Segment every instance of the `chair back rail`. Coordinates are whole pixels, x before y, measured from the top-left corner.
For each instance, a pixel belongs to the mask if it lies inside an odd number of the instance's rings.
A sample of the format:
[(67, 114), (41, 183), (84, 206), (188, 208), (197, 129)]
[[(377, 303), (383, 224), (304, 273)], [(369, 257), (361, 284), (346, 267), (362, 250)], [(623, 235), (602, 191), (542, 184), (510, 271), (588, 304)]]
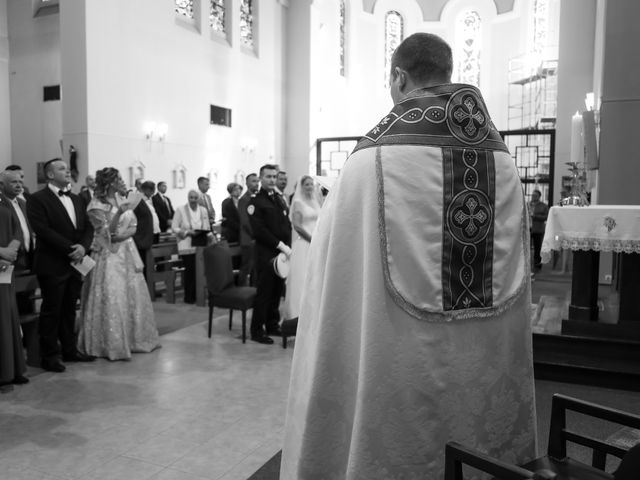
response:
[(492, 475), (503, 480), (552, 480), (556, 478), (556, 474), (552, 472), (542, 470), (535, 472), (501, 461), (474, 449), (462, 445), (456, 442), (448, 442), (445, 448), (445, 480), (464, 480), (462, 465), (464, 464), (481, 471)]
[[(577, 399), (560, 394), (554, 394), (552, 398), (551, 421), (548, 446), (548, 456), (555, 459), (564, 459), (567, 455), (567, 442), (569, 441), (593, 448), (602, 453), (609, 453), (616, 456), (623, 455), (626, 451), (618, 447), (578, 434), (566, 429), (566, 412), (569, 410), (603, 420), (637, 429), (640, 429), (640, 416), (619, 410), (606, 407), (590, 402)], [(594, 466), (602, 463), (602, 455), (594, 455)]]
[(27, 291), (36, 290), (39, 286), (36, 274), (28, 274), (26, 275), (18, 275), (14, 277), (14, 282), (16, 294)]

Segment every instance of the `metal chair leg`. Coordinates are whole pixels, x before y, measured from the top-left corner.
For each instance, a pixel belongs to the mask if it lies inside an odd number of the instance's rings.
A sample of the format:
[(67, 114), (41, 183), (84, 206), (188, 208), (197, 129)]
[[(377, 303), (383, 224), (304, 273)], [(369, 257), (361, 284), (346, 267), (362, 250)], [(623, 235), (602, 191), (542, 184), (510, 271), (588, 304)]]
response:
[(242, 342), (245, 343), (246, 343), (246, 310), (243, 310), (242, 313)]
[(233, 309), (229, 309), (229, 330), (232, 330), (232, 323), (233, 313)]
[(211, 338), (212, 334), (212, 321), (213, 311), (214, 307), (212, 301), (209, 305), (209, 310), (208, 329), (208, 337)]

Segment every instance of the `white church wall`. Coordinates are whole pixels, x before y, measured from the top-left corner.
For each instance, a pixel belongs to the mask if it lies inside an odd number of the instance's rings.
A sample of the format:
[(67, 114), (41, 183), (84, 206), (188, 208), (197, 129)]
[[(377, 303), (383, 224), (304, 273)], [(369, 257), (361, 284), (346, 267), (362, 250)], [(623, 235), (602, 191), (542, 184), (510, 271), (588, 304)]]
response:
[(7, 0), (0, 0), (0, 167), (11, 162), (11, 137), (10, 114), (9, 61), (9, 47), (7, 17)]
[(9, 40), (9, 67), (11, 138), (11, 161), (6, 163), (20, 164), (25, 170), (25, 184), (31, 189), (35, 189), (37, 181), (36, 164), (61, 155), (59, 142), (62, 136), (61, 101), (43, 101), (43, 86), (60, 85), (61, 74), (60, 67), (60, 32), (58, 15), (49, 15), (33, 18), (32, 2), (23, 0), (7, 0), (7, 13)]
[[(188, 25), (176, 18), (172, 1), (142, 0), (111, 0), (107, 2), (90, 2), (87, 7), (89, 170), (111, 165), (121, 169), (127, 182), (130, 167), (138, 162), (145, 165), (145, 179), (167, 181), (171, 198), (178, 205), (185, 203), (188, 189), (195, 188), (197, 176), (211, 176), (211, 193), (216, 209), (227, 195), (226, 184), (235, 180), (236, 172), (255, 173), (261, 164), (279, 159), (282, 149), (281, 133), (283, 128), (282, 99), (282, 6), (276, 1), (261, 2), (257, 13), (259, 56), (240, 47), (239, 29), (233, 28), (230, 47), (225, 41), (212, 40), (207, 17), (196, 25)], [(232, 128), (209, 125), (209, 104), (232, 109)], [(142, 128), (147, 122), (164, 123), (169, 129), (161, 142), (156, 133), (147, 140)], [(186, 167), (186, 189), (174, 189), (173, 170), (182, 165)], [(239, 2), (231, 2), (232, 25), (239, 23)]]
[[(129, 168), (138, 161), (145, 165), (145, 179), (167, 181), (171, 198), (178, 204), (185, 203), (188, 189), (195, 187), (197, 176), (212, 176), (212, 197), (217, 208), (226, 195), (226, 183), (236, 180), (236, 172), (253, 173), (265, 162), (280, 162), (283, 149), (283, 6), (278, 0), (255, 2), (257, 55), (239, 44), (239, 1), (228, 2), (232, 25), (230, 42), (218, 39), (210, 32), (206, 15), (197, 25), (177, 20), (172, 0), (110, 0), (106, 2), (61, 2), (61, 14), (32, 18), (31, 1), (8, 0), (9, 33), (11, 46), (11, 114), (13, 162), (23, 164), (27, 170), (27, 187), (36, 188), (36, 163), (61, 155), (59, 141), (64, 138), (65, 158), (70, 144), (78, 149), (81, 182), (86, 174), (104, 166), (116, 166), (129, 181)], [(66, 77), (67, 103), (63, 111), (61, 102), (42, 102), (42, 86), (61, 84), (61, 77)], [(209, 104), (232, 109), (232, 128), (209, 125)], [(163, 142), (155, 135), (147, 141), (142, 126), (149, 121), (166, 124), (169, 130)], [(65, 64), (72, 69), (61, 76), (60, 20), (65, 14), (69, 20), (65, 25)], [(173, 170), (183, 164), (186, 168), (185, 189), (173, 189)], [(72, 56), (82, 56), (83, 49), (72, 43), (84, 35), (86, 43), (86, 59), (78, 58), (77, 73)], [(76, 91), (86, 88), (86, 104), (81, 106), (82, 96)]]

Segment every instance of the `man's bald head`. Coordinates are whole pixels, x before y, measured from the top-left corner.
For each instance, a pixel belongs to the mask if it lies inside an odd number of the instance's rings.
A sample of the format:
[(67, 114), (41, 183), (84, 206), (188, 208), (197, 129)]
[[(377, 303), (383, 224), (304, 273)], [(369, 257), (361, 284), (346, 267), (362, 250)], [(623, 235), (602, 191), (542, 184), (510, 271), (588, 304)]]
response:
[(23, 182), (22, 178), (21, 171), (17, 170), (6, 170), (0, 173), (0, 189), (5, 196), (9, 199), (12, 200), (23, 192)]

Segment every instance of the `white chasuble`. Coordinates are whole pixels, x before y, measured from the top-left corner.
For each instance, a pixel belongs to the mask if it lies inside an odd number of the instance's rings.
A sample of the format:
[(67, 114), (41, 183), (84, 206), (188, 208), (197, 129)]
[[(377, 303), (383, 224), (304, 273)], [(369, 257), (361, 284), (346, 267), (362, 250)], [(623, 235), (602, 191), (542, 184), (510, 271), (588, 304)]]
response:
[(418, 91), (400, 103), (358, 143), (325, 202), (312, 241), (295, 346), (281, 469), (282, 480), (330, 479), (368, 480), (372, 479), (443, 479), (445, 443), (454, 440), (511, 463), (521, 463), (535, 457), (535, 424), (527, 215), (518, 173), (504, 143), (494, 127), (478, 90), (468, 85), (445, 85)]

